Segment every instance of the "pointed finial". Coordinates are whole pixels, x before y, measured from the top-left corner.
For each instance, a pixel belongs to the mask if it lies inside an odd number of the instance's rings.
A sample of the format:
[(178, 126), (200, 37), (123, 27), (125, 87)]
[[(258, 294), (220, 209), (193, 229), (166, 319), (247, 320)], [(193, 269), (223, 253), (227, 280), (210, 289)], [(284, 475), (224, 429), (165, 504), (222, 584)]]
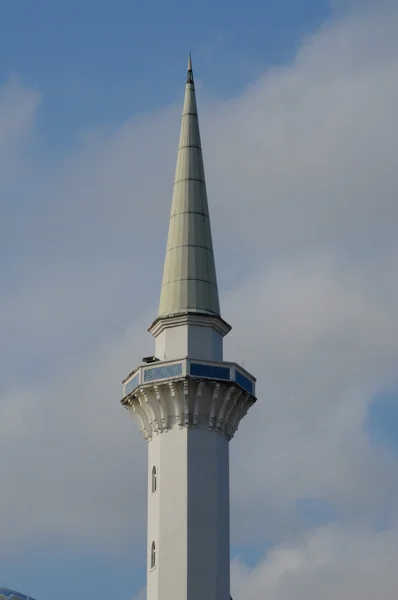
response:
[(187, 83), (189, 83), (193, 84), (194, 82), (193, 77), (192, 62), (191, 53), (189, 53), (188, 61), (187, 74)]

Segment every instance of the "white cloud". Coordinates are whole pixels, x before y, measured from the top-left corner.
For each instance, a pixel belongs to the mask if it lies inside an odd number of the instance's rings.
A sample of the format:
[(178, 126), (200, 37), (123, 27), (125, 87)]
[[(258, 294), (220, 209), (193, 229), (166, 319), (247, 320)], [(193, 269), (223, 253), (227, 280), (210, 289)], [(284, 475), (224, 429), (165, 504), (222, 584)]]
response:
[(146, 590), (144, 589), (132, 598), (131, 600), (145, 600), (146, 596)]
[[(371, 14), (354, 13), (328, 24), (304, 43), (292, 65), (265, 73), (242, 97), (216, 104), (200, 97), (202, 128), (219, 277), (228, 288), (222, 296), (225, 317), (234, 327), (227, 341), (227, 354), (258, 375), (258, 400), (232, 444), (233, 535), (236, 543), (272, 542), (280, 545), (252, 572), (237, 567), (236, 598), (261, 598), (263, 588), (276, 600), (292, 595), (292, 584), (308, 600), (326, 586), (338, 597), (363, 598), (361, 585), (372, 591), (370, 561), (375, 558), (378, 578), (386, 577), (390, 556), (396, 555), (392, 530), (377, 535), (363, 524), (395, 511), (398, 485), (395, 459), (371, 448), (364, 425), (372, 395), (395, 379), (398, 355), (397, 214), (396, 200), (398, 25), (396, 10)], [(8, 175), (0, 181), (4, 218), (1, 223), (0, 249), (6, 260), (0, 299), (0, 326), (2, 342), (0, 417), (0, 478), (7, 483), (0, 496), (0, 553), (49, 536), (59, 536), (71, 543), (95, 543), (113, 549), (134, 535), (141, 542), (145, 531), (145, 444), (118, 404), (119, 382), (150, 349), (151, 340), (145, 330), (156, 310), (171, 193), (179, 112), (175, 107), (122, 125), (118, 130), (86, 133), (67, 159), (30, 159), (25, 144), (33, 145), (32, 127), (40, 96), (12, 81), (3, 87), (0, 99), (0, 172)], [(342, 523), (317, 531), (301, 521), (294, 508), (298, 497), (324, 497), (334, 508)], [(350, 579), (343, 550), (346, 546), (354, 556), (353, 570), (363, 582)]]
[[(7, 83), (0, 88), (0, 129), (1, 133), (0, 146), (0, 172), (5, 175), (10, 164), (10, 158), (19, 160), (22, 158), (18, 153), (29, 142), (30, 136), (33, 132), (33, 124), (36, 111), (40, 103), (41, 97), (37, 91), (23, 87), (20, 82), (16, 77), (10, 77)], [(15, 172), (11, 173), (15, 176)]]
[(395, 566), (395, 557), (397, 553), (397, 529), (375, 533), (366, 529), (333, 525), (317, 530), (300, 540), (273, 549), (263, 561), (253, 569), (249, 569), (237, 561), (233, 565), (232, 572), (234, 600), (249, 598), (253, 600), (290, 600), (293, 596), (298, 600), (334, 600), (334, 598), (356, 600), (372, 600), (377, 597), (387, 600), (395, 599), (398, 592), (398, 578)]
[[(242, 97), (228, 103), (210, 116), (203, 136), (210, 167), (211, 196), (218, 220), (223, 223), (224, 236), (239, 236), (239, 245), (262, 252), (261, 260), (271, 260), (275, 251), (290, 255), (300, 250), (318, 251), (324, 247), (343, 252), (351, 261), (355, 252), (374, 251), (375, 244), (392, 243), (394, 230), (392, 215), (396, 216), (394, 161), (397, 151), (395, 108), (398, 86), (395, 71), (397, 58), (396, 35), (398, 18), (396, 11), (387, 18), (384, 14), (370, 17), (354, 16), (326, 25), (302, 45), (293, 64), (267, 73)], [(218, 135), (211, 134), (218, 128)]]
[[(397, 317), (393, 302), (398, 292), (395, 285), (392, 297), (385, 299), (378, 289), (375, 293), (368, 270), (348, 269), (344, 266), (331, 266), (327, 260), (299, 260), (275, 267), (262, 281), (248, 279), (244, 285), (251, 293), (246, 295), (246, 311), (235, 322), (235, 338), (240, 343), (229, 348), (228, 356), (251, 356), (250, 368), (262, 377), (258, 402), (246, 418), (232, 447), (233, 481), (232, 487), (236, 513), (233, 520), (235, 535), (249, 543), (259, 535), (264, 539), (288, 535), (299, 525), (293, 518), (296, 499), (304, 497), (326, 498), (339, 513), (355, 513), (357, 518), (375, 518), (379, 512), (395, 506), (398, 487), (395, 461), (371, 447), (366, 431), (366, 417), (369, 404), (376, 392), (395, 376), (395, 366), (398, 355)], [(229, 307), (233, 315), (242, 304), (242, 293), (237, 292)], [(250, 516), (264, 514), (265, 519), (244, 518), (247, 512)], [(391, 279), (394, 269), (386, 270), (386, 281)], [(247, 329), (245, 315), (250, 315), (250, 325)]]

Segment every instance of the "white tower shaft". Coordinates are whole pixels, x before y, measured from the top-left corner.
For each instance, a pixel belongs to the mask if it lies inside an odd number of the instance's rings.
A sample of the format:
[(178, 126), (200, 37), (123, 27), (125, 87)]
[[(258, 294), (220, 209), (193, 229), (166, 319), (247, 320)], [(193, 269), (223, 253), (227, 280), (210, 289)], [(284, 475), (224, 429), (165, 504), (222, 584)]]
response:
[[(197, 428), (175, 428), (154, 438), (149, 444), (149, 455), (150, 490), (148, 502), (148, 556), (154, 540), (158, 549), (158, 562), (154, 569), (149, 565), (147, 592), (147, 600), (203, 600), (229, 600), (230, 587), (229, 500), (229, 456), (228, 439), (208, 431), (204, 424)], [(152, 471), (154, 465), (158, 473), (158, 489), (152, 494)]]

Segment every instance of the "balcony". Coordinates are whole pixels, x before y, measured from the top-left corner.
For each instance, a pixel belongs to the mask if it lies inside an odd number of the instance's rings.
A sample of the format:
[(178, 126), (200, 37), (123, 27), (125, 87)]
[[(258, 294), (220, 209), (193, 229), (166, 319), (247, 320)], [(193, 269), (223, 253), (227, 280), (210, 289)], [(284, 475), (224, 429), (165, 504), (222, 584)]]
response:
[(125, 398), (134, 392), (138, 388), (154, 382), (159, 383), (175, 380), (190, 379), (210, 380), (228, 382), (234, 383), (255, 398), (255, 387), (256, 379), (242, 367), (235, 363), (192, 360), (185, 358), (179, 360), (159, 362), (146, 365), (142, 365), (133, 371), (123, 382), (123, 398)]

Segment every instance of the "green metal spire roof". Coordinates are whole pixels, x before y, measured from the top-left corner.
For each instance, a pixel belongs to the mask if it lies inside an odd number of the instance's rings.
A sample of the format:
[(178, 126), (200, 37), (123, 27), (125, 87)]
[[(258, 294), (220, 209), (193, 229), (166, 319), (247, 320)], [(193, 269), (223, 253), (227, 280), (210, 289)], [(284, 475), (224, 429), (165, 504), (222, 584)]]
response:
[(174, 187), (161, 294), (159, 310), (159, 317), (193, 312), (220, 316), (220, 310), (209, 214), (204, 170), (191, 56), (189, 56), (188, 69)]

